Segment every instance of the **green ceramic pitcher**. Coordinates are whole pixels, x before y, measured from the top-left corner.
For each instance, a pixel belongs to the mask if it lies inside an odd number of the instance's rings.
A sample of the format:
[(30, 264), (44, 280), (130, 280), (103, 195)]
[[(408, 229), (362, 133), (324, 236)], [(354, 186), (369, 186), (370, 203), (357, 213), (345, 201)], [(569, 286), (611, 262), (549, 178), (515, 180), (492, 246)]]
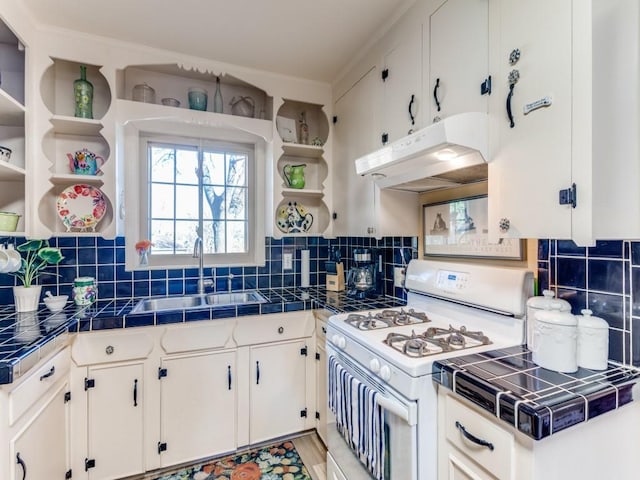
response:
[(289, 188), (301, 189), (305, 187), (304, 169), (306, 166), (306, 164), (292, 165), (286, 164), (283, 169), (284, 177), (287, 182)]

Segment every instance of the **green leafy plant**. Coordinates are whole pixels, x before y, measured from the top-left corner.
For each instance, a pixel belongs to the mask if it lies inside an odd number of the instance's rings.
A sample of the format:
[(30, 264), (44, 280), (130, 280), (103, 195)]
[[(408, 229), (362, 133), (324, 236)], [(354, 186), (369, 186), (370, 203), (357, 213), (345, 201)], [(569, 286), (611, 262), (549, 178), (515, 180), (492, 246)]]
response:
[(41, 275), (45, 274), (58, 275), (44, 272), (44, 269), (50, 265), (56, 265), (64, 258), (59, 248), (49, 246), (48, 240), (30, 240), (16, 247), (23, 256), (20, 269), (12, 273), (22, 282), (25, 287), (30, 287)]

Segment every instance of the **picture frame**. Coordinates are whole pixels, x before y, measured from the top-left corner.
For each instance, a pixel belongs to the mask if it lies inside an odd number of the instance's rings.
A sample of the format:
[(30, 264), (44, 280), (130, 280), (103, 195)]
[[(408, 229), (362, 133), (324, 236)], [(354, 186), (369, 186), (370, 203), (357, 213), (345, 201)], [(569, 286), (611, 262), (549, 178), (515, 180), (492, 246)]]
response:
[(283, 142), (290, 143), (298, 143), (297, 134), (296, 121), (287, 117), (277, 116), (276, 119), (276, 127), (279, 134)]
[(523, 241), (519, 239), (503, 238), (496, 245), (488, 242), (488, 201), (487, 194), (423, 205), (424, 256), (439, 256), (523, 260)]

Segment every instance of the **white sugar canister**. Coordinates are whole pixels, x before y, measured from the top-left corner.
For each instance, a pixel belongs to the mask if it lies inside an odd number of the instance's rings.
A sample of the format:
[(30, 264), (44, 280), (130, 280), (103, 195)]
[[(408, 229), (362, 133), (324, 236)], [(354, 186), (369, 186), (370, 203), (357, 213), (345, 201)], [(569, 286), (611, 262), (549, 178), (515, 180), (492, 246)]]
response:
[(578, 368), (577, 359), (577, 318), (569, 312), (560, 311), (560, 305), (554, 305), (551, 310), (541, 310), (535, 313), (535, 323), (533, 339), (533, 345), (529, 347), (532, 352), (533, 362), (540, 366), (547, 369), (565, 373), (576, 372)]
[(579, 367), (595, 370), (606, 370), (608, 363), (609, 341), (609, 325), (604, 319), (592, 316), (592, 311), (588, 309), (581, 310), (582, 315), (577, 316), (578, 324), (577, 351), (577, 362)]
[(533, 334), (535, 327), (535, 313), (541, 310), (549, 310), (554, 306), (558, 306), (560, 311), (565, 312), (571, 312), (571, 305), (566, 300), (554, 298), (555, 294), (552, 290), (543, 290), (543, 295), (531, 297), (527, 300), (526, 307), (527, 333), (527, 345), (530, 347), (533, 341)]

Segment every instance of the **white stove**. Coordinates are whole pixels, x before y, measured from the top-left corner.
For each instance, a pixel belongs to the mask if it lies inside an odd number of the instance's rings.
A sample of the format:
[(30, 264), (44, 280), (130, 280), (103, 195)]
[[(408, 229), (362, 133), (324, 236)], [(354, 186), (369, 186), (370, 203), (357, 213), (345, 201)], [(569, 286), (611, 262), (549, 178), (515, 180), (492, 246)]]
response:
[[(350, 480), (374, 478), (400, 480), (431, 480), (436, 478), (436, 443), (437, 395), (430, 377), (434, 361), (454, 356), (502, 348), (523, 343), (525, 328), (524, 317), (526, 300), (533, 292), (533, 275), (525, 269), (418, 260), (412, 260), (407, 268), (406, 285), (408, 292), (406, 307), (335, 315), (330, 318), (327, 331), (327, 349), (334, 386), (340, 395), (350, 395), (337, 385), (339, 373), (368, 394), (383, 412), (385, 419), (384, 458), (379, 459), (374, 455), (374, 468), (369, 465), (372, 452), (362, 452), (357, 440), (346, 441), (344, 418), (338, 418), (337, 427), (329, 438), (330, 463)], [(341, 412), (350, 421), (361, 413), (354, 404), (355, 411)], [(344, 453), (345, 447), (356, 452), (350, 457)], [(362, 431), (362, 427), (351, 426), (351, 430)], [(376, 470), (384, 462), (384, 471)], [(339, 402), (334, 391), (334, 403)]]

